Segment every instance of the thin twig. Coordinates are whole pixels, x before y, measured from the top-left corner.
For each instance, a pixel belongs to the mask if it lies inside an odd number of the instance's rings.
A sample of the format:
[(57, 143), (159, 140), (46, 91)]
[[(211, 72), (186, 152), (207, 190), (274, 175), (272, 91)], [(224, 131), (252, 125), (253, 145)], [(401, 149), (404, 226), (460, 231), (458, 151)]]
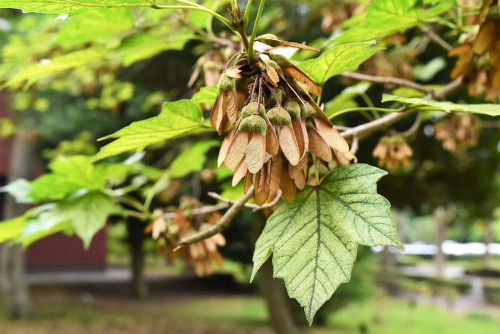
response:
[(422, 112), (419, 111), (414, 122), (410, 128), (400, 133), (399, 134), (404, 137), (410, 137), (417, 132), (422, 122)]
[[(281, 190), (280, 190), (274, 199), (269, 203), (260, 206), (256, 204), (250, 203), (245, 203), (245, 207), (253, 209), (253, 212), (255, 212), (266, 209), (274, 207), (279, 201), (281, 198), (282, 193)], [(218, 194), (214, 192), (209, 192), (208, 195), (209, 196), (213, 198), (223, 202), (227, 204), (234, 204), (238, 201), (236, 200), (232, 200), (225, 198)]]
[(374, 76), (360, 73), (352, 72), (347, 72), (342, 74), (343, 77), (358, 80), (368, 81), (371, 82), (385, 84), (394, 84), (400, 86), (404, 86), (418, 90), (429, 94), (433, 90), (424, 86), (409, 80), (398, 78), (392, 77)]
[(175, 249), (177, 250), (183, 247), (211, 237), (219, 233), (223, 230), (228, 227), (231, 222), (236, 216), (244, 207), (246, 202), (248, 202), (253, 195), (254, 191), (253, 185), (248, 191), (247, 194), (240, 199), (230, 207), (219, 221), (210, 227), (191, 236), (183, 239), (179, 241), (178, 247)]
[(438, 35), (433, 31), (433, 30), (419, 24), (418, 28), (423, 32), (433, 41), (438, 44), (445, 49), (445, 50), (450, 51), (454, 48), (453, 47)]
[[(391, 125), (412, 114), (417, 111), (414, 109), (410, 109), (406, 111), (398, 113), (393, 113), (375, 120), (358, 126), (342, 132), (341, 135), (345, 138), (350, 138), (356, 136), (361, 140), (366, 137), (375, 132), (386, 128)], [(461, 86), (464, 78), (460, 77), (445, 86), (441, 89), (435, 92), (434, 91), (426, 95), (423, 99), (441, 99)]]
[(359, 148), (359, 140), (357, 136), (355, 136), (354, 135), (353, 140), (350, 151), (352, 154), (356, 154)]
[[(200, 208), (194, 209), (189, 212), (193, 215), (197, 216), (204, 215), (206, 214), (215, 212), (226, 209), (230, 206), (228, 203), (221, 203), (223, 204), (219, 204), (210, 206), (205, 206)], [(176, 217), (177, 212), (168, 212), (170, 213), (165, 213), (163, 217), (166, 219), (172, 219)]]

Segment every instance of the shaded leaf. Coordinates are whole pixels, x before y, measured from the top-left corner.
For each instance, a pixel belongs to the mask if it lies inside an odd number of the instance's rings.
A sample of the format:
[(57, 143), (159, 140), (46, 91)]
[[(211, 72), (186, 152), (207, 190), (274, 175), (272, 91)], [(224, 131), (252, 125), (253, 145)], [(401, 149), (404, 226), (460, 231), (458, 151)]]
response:
[(376, 182), (387, 173), (377, 168), (362, 164), (356, 164), (337, 169), (328, 175), (319, 186), (314, 187), (308, 186), (298, 193), (294, 203), (282, 203), (268, 220), (264, 230), (258, 240), (253, 258), (254, 264), (252, 279), (269, 256), (273, 254), (274, 277), (283, 278), (290, 296), (298, 300), (305, 310), (307, 319), (311, 323), (316, 312), (332, 295), (339, 285), (349, 281), (353, 264), (355, 260), (358, 244), (371, 246), (380, 245), (388, 245), (403, 248), (390, 214), (390, 203), (376, 192)]

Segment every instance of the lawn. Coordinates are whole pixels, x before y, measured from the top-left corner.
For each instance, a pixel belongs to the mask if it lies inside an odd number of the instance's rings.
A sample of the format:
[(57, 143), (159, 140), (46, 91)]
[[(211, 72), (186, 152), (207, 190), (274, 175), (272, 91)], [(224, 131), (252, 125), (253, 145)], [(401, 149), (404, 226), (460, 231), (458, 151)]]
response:
[[(29, 319), (19, 322), (10, 322), (4, 318), (0, 319), (0, 334), (64, 334), (68, 333), (117, 334), (131, 333), (138, 334), (170, 333), (181, 334), (215, 333), (219, 334), (232, 333), (265, 334), (272, 332), (267, 325), (267, 313), (264, 302), (258, 296), (244, 295), (212, 295), (196, 296), (174, 295), (157, 296), (149, 300), (141, 302), (121, 297), (101, 298), (83, 294), (55, 292), (39, 292), (34, 295), (33, 312)], [(359, 333), (360, 327), (368, 328), (368, 333), (375, 334), (412, 333), (465, 334), (474, 333), (489, 334), (498, 333), (500, 319), (496, 318), (498, 311), (488, 314), (458, 315), (432, 306), (421, 304), (416, 305), (403, 300), (386, 297), (379, 297), (364, 303), (353, 304), (329, 317), (326, 327), (307, 329), (305, 333), (322, 334), (350, 334)]]

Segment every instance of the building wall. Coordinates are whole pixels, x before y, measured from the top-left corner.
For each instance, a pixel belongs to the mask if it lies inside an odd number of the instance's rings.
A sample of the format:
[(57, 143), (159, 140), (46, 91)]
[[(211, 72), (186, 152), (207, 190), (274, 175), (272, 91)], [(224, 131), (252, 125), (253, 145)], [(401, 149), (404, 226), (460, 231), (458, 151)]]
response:
[[(87, 268), (98, 269), (106, 266), (106, 232), (103, 228), (94, 238), (89, 249), (85, 250), (80, 239), (76, 237), (71, 237), (61, 233), (43, 239), (36, 242), (29, 247), (27, 251), (27, 268), (40, 270), (58, 268)], [(7, 181), (12, 139), (0, 139), (0, 186), (4, 186)], [(0, 118), (12, 117), (7, 108), (7, 93), (0, 91)], [(2, 210), (4, 201), (6, 195), (0, 192), (0, 222), (3, 218)], [(40, 175), (42, 169), (38, 165), (35, 175)]]

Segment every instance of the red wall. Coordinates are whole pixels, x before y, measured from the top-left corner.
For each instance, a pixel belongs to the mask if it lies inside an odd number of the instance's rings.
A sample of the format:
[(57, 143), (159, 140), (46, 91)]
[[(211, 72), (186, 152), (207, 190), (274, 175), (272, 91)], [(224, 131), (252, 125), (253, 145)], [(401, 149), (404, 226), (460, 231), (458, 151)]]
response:
[(61, 233), (56, 234), (38, 241), (31, 245), (27, 251), (27, 264), (29, 269), (62, 268), (77, 268), (88, 267), (97, 268), (106, 266), (106, 232), (104, 228), (95, 236), (89, 249), (85, 250), (80, 239), (74, 236), (71, 237)]

